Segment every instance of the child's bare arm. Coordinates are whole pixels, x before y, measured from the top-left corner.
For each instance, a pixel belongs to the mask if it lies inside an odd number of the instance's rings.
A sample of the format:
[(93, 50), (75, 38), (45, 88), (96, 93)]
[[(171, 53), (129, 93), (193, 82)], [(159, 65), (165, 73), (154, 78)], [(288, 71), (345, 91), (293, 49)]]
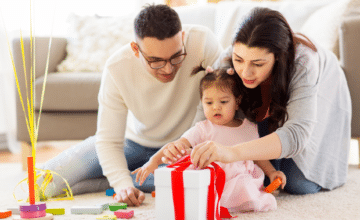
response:
[(276, 170), (273, 166), (269, 160), (258, 160), (253, 162), (260, 167), (263, 171), (265, 174), (265, 175), (269, 177), (269, 174), (276, 171)]
[(259, 161), (254, 161), (254, 163), (258, 165), (264, 172), (266, 176), (268, 176), (270, 180), (270, 182), (274, 181), (277, 177), (280, 177), (282, 181), (281, 187), (282, 189), (285, 187), (286, 183), (286, 178), (285, 174), (281, 171), (277, 171), (273, 166), (269, 160), (261, 160)]
[(141, 182), (138, 184), (142, 185), (146, 178), (149, 174), (154, 172), (155, 168), (156, 170), (161, 163), (162, 165), (162, 157), (164, 157), (164, 153), (163, 152), (165, 148), (166, 150), (166, 145), (165, 145), (150, 158), (150, 160), (141, 167), (138, 168), (132, 172), (130, 173), (133, 174), (137, 173), (136, 178), (136, 182)]
[(154, 170), (158, 168), (158, 166), (164, 162), (165, 163), (172, 163), (177, 161), (182, 156), (178, 157), (177, 155), (183, 155), (187, 153), (188, 155), (190, 146), (190, 144), (187, 139), (183, 138), (180, 138), (179, 140), (169, 143), (164, 146), (150, 158), (150, 160), (141, 167), (133, 171), (132, 174), (133, 174), (137, 173), (136, 180), (138, 183), (140, 179), (140, 186), (144, 182), (146, 178), (149, 174), (154, 172)]
[(145, 163), (142, 167), (138, 168), (132, 172), (130, 173), (133, 174), (137, 173), (136, 178), (136, 182), (139, 182), (140, 179), (140, 183), (138, 184), (142, 185), (142, 184), (146, 179), (149, 174), (154, 172), (158, 167), (158, 163), (155, 161), (150, 159), (147, 163)]

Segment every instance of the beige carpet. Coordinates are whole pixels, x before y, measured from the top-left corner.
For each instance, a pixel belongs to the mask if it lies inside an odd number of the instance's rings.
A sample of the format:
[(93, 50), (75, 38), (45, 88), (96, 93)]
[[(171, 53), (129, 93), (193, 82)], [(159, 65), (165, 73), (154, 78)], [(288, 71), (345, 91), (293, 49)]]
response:
[[(360, 170), (354, 165), (350, 165), (349, 170), (348, 181), (344, 186), (329, 192), (322, 192), (314, 195), (298, 196), (293, 196), (282, 192), (277, 198), (278, 206), (278, 210), (262, 213), (232, 213), (238, 216), (236, 219), (272, 219), (276, 220), (289, 219), (332, 219), (336, 220), (343, 219), (360, 219)], [(0, 164), (0, 211), (10, 207), (14, 207), (18, 206), (12, 194), (15, 186), (23, 177), (25, 173), (21, 171), (21, 164)], [(65, 219), (71, 220), (84, 219), (96, 219), (97, 216), (91, 215), (70, 215), (70, 209), (72, 206), (87, 205), (91, 206), (101, 203), (112, 202), (112, 198), (105, 195), (105, 192), (75, 196), (73, 201), (65, 201), (47, 202), (47, 208), (65, 208), (67, 214), (60, 216), (55, 216), (55, 218), (60, 220)], [(132, 219), (156, 219), (155, 214), (155, 200), (150, 194), (146, 194), (146, 198), (143, 205), (133, 209), (135, 214)], [(113, 213), (110, 211), (105, 211), (103, 215)]]

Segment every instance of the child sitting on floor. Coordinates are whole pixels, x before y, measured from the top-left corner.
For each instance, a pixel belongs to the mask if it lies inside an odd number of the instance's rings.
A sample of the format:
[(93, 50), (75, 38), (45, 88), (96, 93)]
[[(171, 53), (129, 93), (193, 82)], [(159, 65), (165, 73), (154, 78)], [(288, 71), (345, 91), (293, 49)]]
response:
[[(236, 144), (253, 140), (259, 138), (257, 125), (251, 122), (246, 119), (242, 120), (235, 117), (237, 111), (241, 100), (241, 94), (238, 84), (240, 80), (233, 69), (220, 69), (214, 70), (210, 67), (208, 67), (205, 74), (200, 83), (200, 96), (206, 120), (199, 122), (193, 127), (183, 134), (181, 138), (162, 147), (146, 164), (132, 172), (132, 174), (137, 173), (136, 181), (140, 180), (140, 184), (145, 180), (147, 176), (155, 170), (162, 162), (167, 163), (171, 163), (175, 162), (184, 155), (189, 153), (191, 147), (206, 141), (215, 141), (226, 146), (231, 146)], [(272, 194), (267, 193), (262, 190), (264, 179), (264, 171), (271, 181), (278, 177), (282, 178), (282, 189), (286, 183), (286, 178), (283, 172), (275, 170), (270, 161), (240, 161), (232, 163), (221, 163), (217, 162), (225, 172), (226, 178), (223, 193), (220, 202), (221, 206), (225, 207), (231, 212), (260, 211), (274, 210), (277, 206), (275, 198)], [(194, 68), (192, 75), (205, 69), (201, 66)]]

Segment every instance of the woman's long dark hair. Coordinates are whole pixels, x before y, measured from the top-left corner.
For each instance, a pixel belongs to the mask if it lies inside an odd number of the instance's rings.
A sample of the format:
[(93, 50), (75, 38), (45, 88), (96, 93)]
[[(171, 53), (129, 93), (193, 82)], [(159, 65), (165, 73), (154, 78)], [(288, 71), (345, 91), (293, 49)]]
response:
[[(287, 119), (287, 111), (286, 106), (289, 99), (289, 86), (292, 74), (294, 70), (295, 52), (295, 48), (297, 44), (301, 43), (316, 51), (316, 47), (304, 36), (306, 40), (296, 37), (283, 15), (277, 11), (266, 8), (254, 8), (241, 25), (234, 39), (233, 44), (240, 43), (245, 45), (250, 48), (255, 47), (266, 49), (275, 56), (275, 61), (271, 75), (271, 86), (270, 90), (271, 100), (269, 112), (269, 132), (275, 131), (278, 127), (283, 125)], [(241, 89), (244, 93), (240, 107), (249, 120), (255, 121), (256, 117), (256, 113), (255, 109), (262, 106), (262, 100), (260, 86), (254, 89), (248, 89), (241, 82)]]

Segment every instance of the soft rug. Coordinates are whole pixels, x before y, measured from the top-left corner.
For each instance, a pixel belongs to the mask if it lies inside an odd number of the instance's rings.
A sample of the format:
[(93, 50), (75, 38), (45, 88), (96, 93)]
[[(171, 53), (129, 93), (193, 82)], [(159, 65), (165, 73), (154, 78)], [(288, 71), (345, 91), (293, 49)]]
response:
[[(278, 206), (277, 210), (263, 213), (258, 212), (242, 213), (231, 213), (239, 217), (233, 219), (272, 219), (276, 220), (289, 219), (332, 219), (336, 220), (343, 219), (360, 219), (360, 169), (355, 165), (349, 165), (348, 178), (347, 183), (343, 186), (332, 191), (326, 191), (312, 195), (298, 196), (292, 195), (282, 192), (276, 197)], [(17, 163), (9, 163), (5, 164), (0, 164), (0, 211), (10, 207), (17, 207), (18, 205), (12, 194), (15, 186), (27, 174), (21, 170), (21, 165)], [(113, 202), (111, 197), (106, 196), (104, 192), (74, 196), (74, 200), (70, 201), (59, 201), (47, 202), (47, 208), (65, 208), (66, 214), (64, 215), (54, 216), (54, 219), (64, 220), (63, 219), (73, 220), (84, 219), (84, 220), (95, 219), (99, 216), (89, 215), (72, 215), (69, 209), (73, 206), (90, 206), (105, 203)], [(156, 219), (155, 212), (155, 199), (150, 194), (146, 194), (146, 198), (143, 204), (139, 207), (129, 208), (134, 210), (134, 217), (131, 219)], [(112, 211), (105, 211), (101, 215), (112, 214)]]

